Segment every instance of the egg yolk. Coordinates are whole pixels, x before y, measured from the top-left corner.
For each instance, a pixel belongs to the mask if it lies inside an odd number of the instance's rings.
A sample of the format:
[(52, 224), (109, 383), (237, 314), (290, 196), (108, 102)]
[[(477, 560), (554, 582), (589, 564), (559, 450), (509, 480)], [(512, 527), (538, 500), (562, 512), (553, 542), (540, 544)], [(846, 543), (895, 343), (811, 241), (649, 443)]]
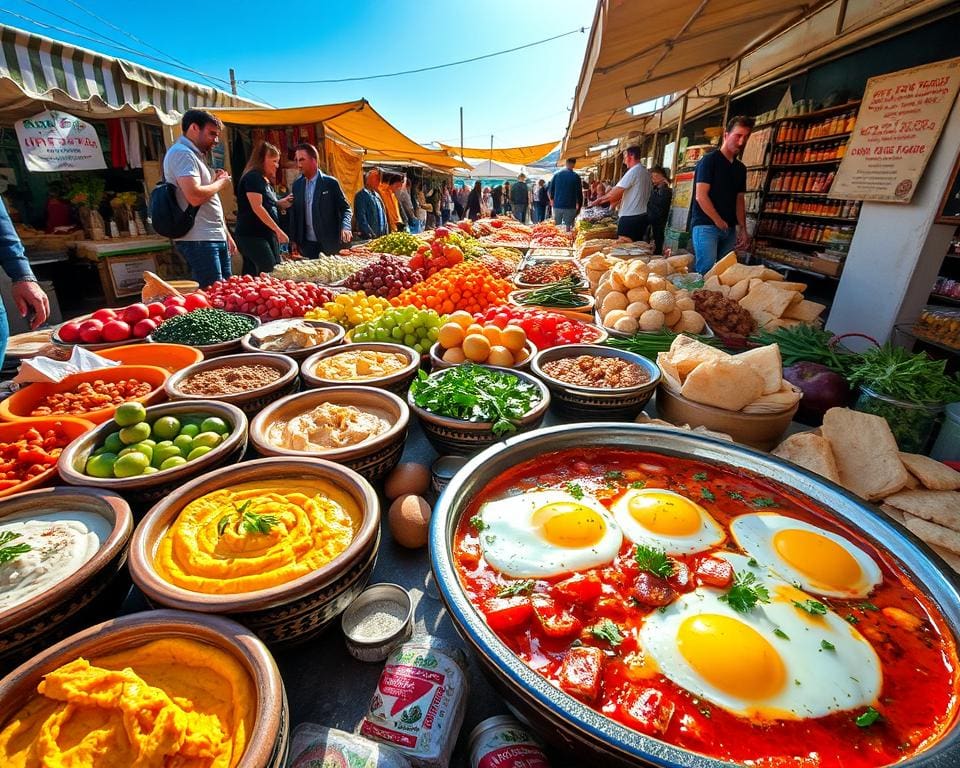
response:
[(783, 688), (785, 681), (785, 669), (779, 654), (767, 640), (753, 628), (734, 618), (716, 614), (703, 614), (685, 619), (678, 628), (677, 641), (680, 652), (696, 673), (715, 688), (737, 698), (748, 701), (759, 701), (774, 696)]
[(814, 587), (819, 586), (834, 590), (842, 590), (854, 587), (861, 581), (862, 571), (858, 562), (848, 550), (834, 540), (815, 532), (799, 529), (789, 529), (776, 532), (773, 537), (773, 544), (776, 551), (787, 564), (806, 576)]
[(596, 511), (586, 506), (572, 502), (560, 501), (544, 505), (535, 511), (531, 521), (539, 530), (544, 540), (555, 546), (569, 548), (580, 548), (593, 546), (600, 542), (606, 531), (606, 524), (602, 516)]
[(701, 513), (697, 506), (683, 497), (660, 493), (636, 493), (628, 500), (628, 509), (632, 517), (642, 526), (653, 533), (671, 536), (687, 536), (696, 533), (701, 525)]

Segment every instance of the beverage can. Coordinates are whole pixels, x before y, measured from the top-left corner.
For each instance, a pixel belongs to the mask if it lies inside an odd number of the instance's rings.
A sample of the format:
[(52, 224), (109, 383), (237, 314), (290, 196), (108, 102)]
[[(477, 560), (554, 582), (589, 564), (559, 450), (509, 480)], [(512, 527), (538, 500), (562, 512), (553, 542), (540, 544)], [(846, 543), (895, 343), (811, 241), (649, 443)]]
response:
[(512, 717), (503, 715), (488, 718), (477, 725), (468, 739), (471, 768), (549, 768), (550, 764), (539, 743), (523, 724)]

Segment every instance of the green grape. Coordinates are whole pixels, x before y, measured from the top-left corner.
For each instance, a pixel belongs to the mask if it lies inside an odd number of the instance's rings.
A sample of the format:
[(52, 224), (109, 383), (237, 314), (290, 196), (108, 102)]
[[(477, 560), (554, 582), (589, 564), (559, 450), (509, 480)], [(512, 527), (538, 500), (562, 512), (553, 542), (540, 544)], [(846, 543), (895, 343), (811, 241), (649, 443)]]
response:
[(387, 342), (391, 341), (392, 337), (389, 331), (385, 329), (381, 328), (374, 331), (375, 340), (379, 342)]
[(417, 343), (418, 339), (415, 335), (411, 334), (407, 334), (403, 339), (406, 345), (412, 347)]
[(404, 334), (409, 335), (413, 334), (415, 331), (415, 325), (411, 322), (403, 322), (402, 328)]
[(393, 338), (398, 340), (403, 339), (404, 335), (404, 331), (401, 327), (397, 326), (390, 330), (390, 334)]

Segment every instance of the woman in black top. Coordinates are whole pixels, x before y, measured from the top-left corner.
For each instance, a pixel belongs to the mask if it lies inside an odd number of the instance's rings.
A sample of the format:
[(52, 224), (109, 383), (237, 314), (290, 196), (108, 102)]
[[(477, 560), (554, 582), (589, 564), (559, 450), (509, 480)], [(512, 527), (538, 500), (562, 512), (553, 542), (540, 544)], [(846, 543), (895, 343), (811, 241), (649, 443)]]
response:
[(254, 150), (237, 187), (237, 219), (235, 239), (243, 259), (243, 274), (257, 275), (263, 272), (269, 272), (281, 261), (279, 243), (289, 243), (289, 238), (279, 225), (278, 206), (287, 209), (292, 202), (292, 195), (278, 201), (272, 185), (280, 163), (280, 151), (273, 145), (263, 141)]
[(466, 217), (474, 221), (480, 218), (481, 206), (481, 181), (476, 181), (468, 197), (466, 209)]

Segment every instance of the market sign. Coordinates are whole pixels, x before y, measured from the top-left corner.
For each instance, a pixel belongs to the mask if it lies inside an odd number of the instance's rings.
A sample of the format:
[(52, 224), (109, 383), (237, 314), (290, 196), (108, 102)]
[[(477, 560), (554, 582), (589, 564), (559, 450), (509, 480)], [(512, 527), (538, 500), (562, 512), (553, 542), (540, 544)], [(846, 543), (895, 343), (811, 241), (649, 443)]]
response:
[(16, 121), (15, 130), (28, 171), (49, 172), (104, 169), (106, 165), (98, 134), (92, 125), (64, 112), (48, 110), (27, 119)]
[(854, 131), (830, 190), (830, 198), (886, 202), (909, 203), (949, 115), (960, 84), (960, 57), (873, 78), (868, 81)]

